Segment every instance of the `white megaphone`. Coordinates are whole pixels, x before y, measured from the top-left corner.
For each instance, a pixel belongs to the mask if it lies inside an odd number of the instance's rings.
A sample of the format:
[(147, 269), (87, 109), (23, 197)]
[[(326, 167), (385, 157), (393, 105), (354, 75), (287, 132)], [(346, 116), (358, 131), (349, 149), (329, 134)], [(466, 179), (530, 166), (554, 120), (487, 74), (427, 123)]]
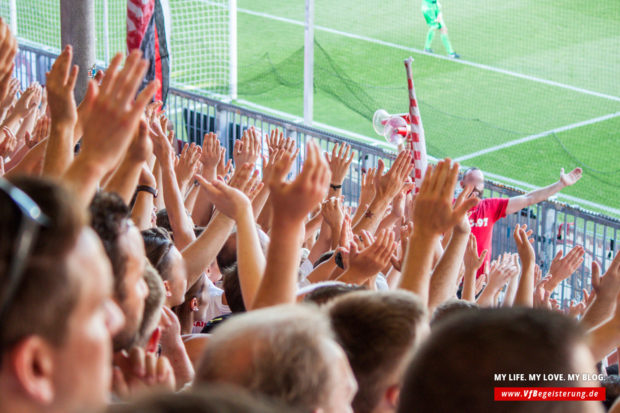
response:
[(373, 128), (378, 134), (385, 137), (386, 141), (394, 145), (398, 146), (405, 140), (407, 135), (410, 133), (411, 129), (409, 121), (409, 114), (389, 114), (385, 109), (378, 109), (373, 116)]

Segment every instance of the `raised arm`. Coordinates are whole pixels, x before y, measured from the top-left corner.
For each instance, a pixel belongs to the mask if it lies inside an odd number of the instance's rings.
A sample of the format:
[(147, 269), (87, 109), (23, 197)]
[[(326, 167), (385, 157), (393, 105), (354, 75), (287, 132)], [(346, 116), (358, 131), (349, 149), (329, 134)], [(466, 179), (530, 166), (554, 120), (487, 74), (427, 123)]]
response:
[(507, 205), (506, 212), (507, 215), (517, 212), (522, 209), (543, 201), (554, 195), (566, 187), (575, 184), (582, 176), (582, 168), (576, 168), (568, 174), (564, 174), (564, 170), (562, 167), (560, 175), (560, 179), (556, 182), (550, 185), (519, 196), (510, 198)]
[(47, 85), (49, 105), (51, 117), (51, 130), (44, 159), (43, 174), (52, 177), (61, 177), (69, 167), (73, 159), (73, 132), (77, 119), (76, 105), (73, 94), (78, 72), (78, 66), (72, 66), (72, 46), (67, 46), (55, 62), (47, 76)]
[(145, 107), (155, 93), (157, 84), (152, 82), (135, 98), (138, 89), (146, 72), (148, 63), (141, 58), (141, 52), (135, 51), (128, 56), (124, 68), (116, 72), (122, 58), (121, 54), (115, 55), (99, 89), (93, 80), (89, 84), (93, 98), (92, 102), (88, 102), (88, 114), (85, 121), (82, 151), (69, 168), (63, 178), (85, 205), (89, 204), (95, 193), (98, 184), (104, 175), (117, 165), (129, 146)]
[[(467, 216), (464, 216), (460, 223), (453, 227), (451, 237), (444, 252), (434, 270), (431, 277), (429, 297), (429, 309), (431, 312), (438, 306), (445, 301), (455, 296), (456, 290), (456, 285), (459, 273), (459, 269), (463, 261), (471, 230)], [(455, 207), (459, 207), (471, 194), (472, 188), (468, 187), (460, 194), (455, 203)]]
[(521, 274), (517, 291), (514, 302), (514, 306), (524, 306), (533, 307), (534, 279), (535, 254), (529, 238), (532, 231), (527, 231), (527, 226), (517, 224), (514, 231), (514, 237), (521, 262)]
[(174, 165), (174, 153), (169, 141), (157, 120), (151, 123), (154, 152), (159, 162), (162, 176), (162, 190), (165, 204), (173, 234), (175, 244), (180, 251), (196, 239), (192, 222), (186, 213), (183, 196), (178, 185)]
[(290, 168), (291, 160), (278, 163), (275, 167), (269, 183), (271, 192), (274, 219), (272, 228), (265, 273), (254, 302), (253, 308), (260, 308), (285, 303), (294, 303), (297, 286), (297, 275), (300, 262), (301, 246), (303, 241), (304, 223), (306, 217), (327, 194), (331, 176), (330, 170), (316, 143), (312, 141), (307, 143), (306, 158), (301, 172), (292, 183), (286, 182), (285, 178)]
[(260, 245), (258, 234), (250, 201), (244, 193), (237, 189), (230, 187), (219, 178), (209, 182), (200, 176), (196, 176), (196, 178), (209, 199), (215, 205), (218, 210), (235, 220), (237, 227), (236, 237), (237, 241), (237, 265), (241, 290), (246, 309), (250, 310), (263, 275), (265, 268), (265, 258)]
[(475, 197), (467, 199), (455, 209), (453, 205), (453, 196), (458, 174), (458, 163), (451, 164), (450, 158), (439, 162), (435, 168), (429, 167), (419, 192), (415, 200), (413, 233), (409, 241), (403, 265), (400, 288), (416, 293), (427, 306), (433, 257), (433, 252), (441, 234), (458, 224), (462, 221), (468, 210), (475, 206), (480, 201)]

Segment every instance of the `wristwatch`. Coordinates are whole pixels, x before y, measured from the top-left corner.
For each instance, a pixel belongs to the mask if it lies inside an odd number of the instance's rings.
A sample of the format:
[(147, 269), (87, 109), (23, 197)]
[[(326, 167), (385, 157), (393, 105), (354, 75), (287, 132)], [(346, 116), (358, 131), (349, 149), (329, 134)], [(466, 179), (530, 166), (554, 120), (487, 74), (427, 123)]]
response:
[(151, 187), (147, 185), (138, 185), (136, 189), (136, 192), (138, 192), (142, 191), (147, 192), (153, 195), (154, 198), (157, 198), (158, 194), (158, 192), (156, 188)]

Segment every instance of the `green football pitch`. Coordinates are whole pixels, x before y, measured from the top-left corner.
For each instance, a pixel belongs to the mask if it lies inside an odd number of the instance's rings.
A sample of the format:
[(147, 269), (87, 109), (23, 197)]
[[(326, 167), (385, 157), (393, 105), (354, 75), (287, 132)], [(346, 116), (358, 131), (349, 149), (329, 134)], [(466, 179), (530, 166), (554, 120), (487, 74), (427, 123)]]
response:
[[(561, 169), (584, 168), (584, 176), (578, 184), (562, 191), (560, 200), (620, 217), (620, 52), (620, 0), (606, 0), (585, 3), (577, 0), (496, 0), (492, 2), (442, 0), (442, 8), (453, 46), (462, 59), (448, 59), (438, 34), (433, 44), (433, 55), (422, 52), (427, 30), (420, 8), (421, 0), (380, 2), (365, 0), (315, 0), (315, 69), (314, 120), (316, 126), (342, 129), (352, 136), (386, 142), (372, 130), (371, 119), (375, 109), (383, 108), (394, 114), (408, 111), (404, 58), (414, 56), (413, 73), (430, 156), (437, 158), (449, 156), (464, 165), (481, 167), (491, 179), (529, 190), (556, 181)], [(304, 0), (238, 0), (239, 104), (300, 118), (303, 114), (303, 84)], [(173, 29), (172, 49), (196, 56), (196, 63), (183, 71), (203, 71), (210, 57), (199, 38), (191, 39), (192, 21)], [(39, 14), (54, 14), (58, 0), (18, 0), (25, 15), (17, 14), (22, 24), (38, 19)], [(195, 8), (195, 16), (207, 13), (209, 0), (169, 0), (172, 8)], [(108, 0), (112, 11), (123, 25), (124, 0)], [(58, 25), (46, 28), (34, 25), (33, 32), (50, 31), (50, 36), (56, 36)], [(7, 0), (0, 0), (0, 13), (5, 13)], [(50, 3), (49, 10), (42, 13), (42, 3)], [(181, 41), (174, 31), (186, 33)], [(173, 65), (173, 76), (181, 74)]]
[[(407, 112), (407, 92), (403, 59), (414, 56), (414, 79), (425, 131), (429, 155), (438, 158), (448, 156), (468, 166), (479, 166), (494, 179), (526, 189), (551, 183), (558, 179), (560, 169), (584, 168), (584, 177), (578, 184), (561, 192), (569, 197), (561, 200), (595, 210), (598, 203), (620, 212), (620, 70), (620, 2), (613, 0), (597, 2), (595, 9), (577, 0), (476, 2), (457, 0), (443, 0), (442, 8), (453, 46), (462, 57), (460, 61), (448, 59), (438, 34), (433, 43), (434, 55), (422, 54), (427, 28), (420, 10), (420, 1), (395, 0), (388, 2), (315, 0), (315, 77), (314, 118), (316, 122), (382, 140), (373, 130), (370, 118), (375, 109), (384, 108), (393, 113)], [(304, 1), (238, 0), (239, 99), (298, 116), (303, 114), (303, 77)]]

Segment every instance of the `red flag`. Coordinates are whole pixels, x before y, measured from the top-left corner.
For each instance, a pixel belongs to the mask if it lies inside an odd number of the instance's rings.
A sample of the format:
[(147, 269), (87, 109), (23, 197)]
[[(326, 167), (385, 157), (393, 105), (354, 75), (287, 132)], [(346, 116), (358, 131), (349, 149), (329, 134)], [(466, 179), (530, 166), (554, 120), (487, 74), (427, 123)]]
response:
[(155, 79), (159, 80), (160, 87), (156, 94), (156, 99), (165, 102), (168, 93), (170, 66), (166, 32), (167, 30), (161, 0), (127, 0), (127, 48), (129, 53), (136, 48), (142, 50), (144, 58), (150, 61), (150, 65), (143, 86)]

